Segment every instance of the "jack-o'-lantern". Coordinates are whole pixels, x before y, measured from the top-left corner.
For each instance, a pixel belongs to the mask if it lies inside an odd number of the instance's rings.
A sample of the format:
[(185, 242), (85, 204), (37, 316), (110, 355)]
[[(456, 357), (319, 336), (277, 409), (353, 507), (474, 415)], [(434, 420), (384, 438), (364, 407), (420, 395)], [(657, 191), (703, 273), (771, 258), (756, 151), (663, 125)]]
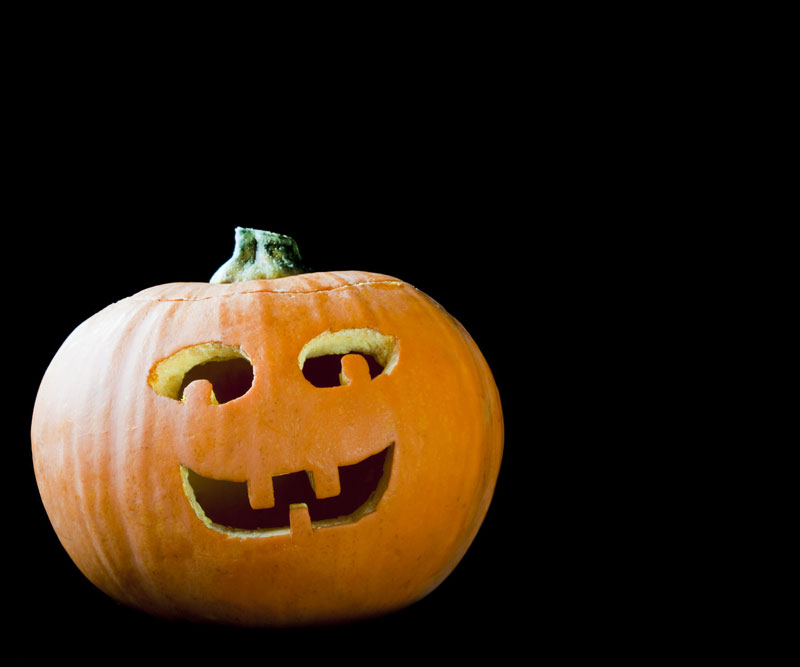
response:
[(388, 613), (420, 599), (445, 579), (466, 552), (487, 512), (502, 458), (503, 424), (499, 394), (485, 359), (463, 327), (436, 302), (408, 284), (391, 276), (357, 271), (304, 273), (294, 241), (282, 235), (237, 228), (235, 254), (208, 283), (173, 283), (150, 288), (107, 307), (76, 328), (59, 349), (43, 377), (34, 408), (31, 433), (35, 475), (46, 512), (66, 552), (91, 582), (116, 600), (158, 616), (243, 625), (285, 626), (340, 622)]

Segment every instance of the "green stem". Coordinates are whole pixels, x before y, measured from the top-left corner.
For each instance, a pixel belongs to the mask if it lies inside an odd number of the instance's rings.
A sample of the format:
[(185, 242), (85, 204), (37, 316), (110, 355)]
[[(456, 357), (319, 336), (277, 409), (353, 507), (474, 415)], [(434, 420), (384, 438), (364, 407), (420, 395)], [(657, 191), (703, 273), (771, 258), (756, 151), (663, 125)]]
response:
[(219, 268), (211, 278), (210, 283), (227, 283), (254, 280), (274, 279), (306, 272), (296, 242), (290, 237), (280, 234), (255, 229), (236, 227), (235, 232), (235, 246), (233, 256)]

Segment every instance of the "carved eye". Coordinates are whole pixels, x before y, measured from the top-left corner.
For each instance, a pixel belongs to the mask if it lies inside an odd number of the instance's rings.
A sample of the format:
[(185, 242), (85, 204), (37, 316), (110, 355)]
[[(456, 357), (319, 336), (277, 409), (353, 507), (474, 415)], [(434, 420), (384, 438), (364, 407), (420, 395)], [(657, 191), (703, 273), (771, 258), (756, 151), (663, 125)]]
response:
[[(315, 387), (334, 387), (343, 385), (341, 375), (342, 371), (341, 360), (345, 354), (328, 354), (307, 359), (302, 369), (304, 377)], [(370, 376), (373, 379), (385, 369), (373, 356), (361, 354), (367, 363)]]
[(334, 332), (326, 331), (309, 341), (303, 348), (298, 358), (298, 364), (306, 380), (316, 387), (334, 387), (349, 383), (349, 379), (343, 375), (341, 360), (345, 355), (358, 354), (366, 360), (370, 378), (374, 378), (381, 374), (390, 374), (396, 365), (398, 354), (398, 346), (395, 338), (367, 328), (341, 330)]
[(158, 394), (177, 400), (183, 400), (185, 388), (194, 380), (208, 380), (212, 386), (211, 403), (222, 404), (244, 395), (252, 387), (253, 377), (253, 368), (250, 360), (240, 348), (217, 342), (208, 342), (187, 347), (158, 362), (151, 370), (147, 381)]

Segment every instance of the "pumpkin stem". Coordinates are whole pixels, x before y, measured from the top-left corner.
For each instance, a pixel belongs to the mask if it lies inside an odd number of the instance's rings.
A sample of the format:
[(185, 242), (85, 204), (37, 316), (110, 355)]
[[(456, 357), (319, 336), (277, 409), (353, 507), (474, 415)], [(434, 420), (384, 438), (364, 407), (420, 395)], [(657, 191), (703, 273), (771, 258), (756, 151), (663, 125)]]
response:
[(236, 227), (235, 232), (235, 246), (233, 256), (218, 269), (211, 278), (210, 283), (227, 283), (254, 280), (274, 279), (306, 272), (296, 242), (290, 237), (276, 233), (248, 228)]

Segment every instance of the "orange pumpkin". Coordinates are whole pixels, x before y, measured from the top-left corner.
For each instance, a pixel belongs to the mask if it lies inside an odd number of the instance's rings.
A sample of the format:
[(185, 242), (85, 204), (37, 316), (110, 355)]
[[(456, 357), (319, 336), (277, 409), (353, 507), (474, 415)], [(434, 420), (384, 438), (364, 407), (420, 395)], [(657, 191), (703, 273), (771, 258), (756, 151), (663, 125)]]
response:
[(175, 283), (153, 287), (111, 305), (81, 324), (65, 341), (45, 373), (35, 403), (31, 430), (34, 471), (44, 506), (63, 547), (87, 578), (114, 599), (158, 616), (245, 625), (287, 626), (337, 622), (384, 614), (408, 605), (432, 591), (455, 567), (476, 535), (492, 496), (502, 456), (503, 424), (499, 395), (488, 366), (469, 334), (438, 304), (415, 288), (391, 276), (357, 271), (304, 273), (294, 243), (285, 236), (238, 228), (236, 252), (210, 283)]

